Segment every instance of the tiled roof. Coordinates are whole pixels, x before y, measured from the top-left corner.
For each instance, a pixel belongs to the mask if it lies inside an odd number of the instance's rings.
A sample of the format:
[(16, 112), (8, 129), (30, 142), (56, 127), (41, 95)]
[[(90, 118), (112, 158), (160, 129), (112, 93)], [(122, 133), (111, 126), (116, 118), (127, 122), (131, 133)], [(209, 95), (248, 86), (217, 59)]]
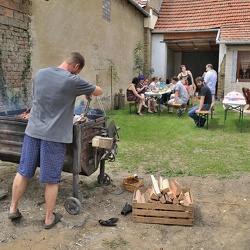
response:
[(163, 32), (170, 31), (179, 31), (202, 30), (218, 28), (221, 28), (220, 36), (219, 40), (228, 41), (250, 41), (250, 0), (175, 0), (163, 0), (159, 17), (154, 30)]

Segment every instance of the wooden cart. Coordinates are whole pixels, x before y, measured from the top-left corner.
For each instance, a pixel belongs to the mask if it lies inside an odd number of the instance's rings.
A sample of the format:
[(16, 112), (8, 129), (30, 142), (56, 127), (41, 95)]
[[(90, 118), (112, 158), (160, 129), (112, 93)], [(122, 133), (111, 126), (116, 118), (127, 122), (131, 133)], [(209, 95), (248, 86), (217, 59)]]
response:
[[(100, 165), (100, 173), (97, 180), (100, 184), (106, 185), (110, 184), (110, 177), (105, 172), (105, 160), (114, 161), (117, 150), (117, 145), (118, 137), (117, 128), (112, 120), (107, 127), (107, 117), (98, 115), (95, 117), (91, 116), (91, 120), (87, 122), (74, 124), (73, 127), (73, 141), (71, 144), (67, 144), (67, 148), (63, 171), (73, 174), (73, 197), (68, 198), (64, 204), (67, 211), (71, 214), (78, 214), (81, 208), (80, 202), (78, 200), (79, 175), (89, 176), (97, 170)], [(19, 163), (20, 159), (25, 129), (27, 125), (27, 120), (22, 118), (18, 118), (6, 112), (7, 113), (2, 112), (0, 115), (0, 160), (16, 163)], [(112, 138), (112, 146), (108, 148), (102, 148), (92, 147), (92, 139), (97, 136), (108, 138)]]

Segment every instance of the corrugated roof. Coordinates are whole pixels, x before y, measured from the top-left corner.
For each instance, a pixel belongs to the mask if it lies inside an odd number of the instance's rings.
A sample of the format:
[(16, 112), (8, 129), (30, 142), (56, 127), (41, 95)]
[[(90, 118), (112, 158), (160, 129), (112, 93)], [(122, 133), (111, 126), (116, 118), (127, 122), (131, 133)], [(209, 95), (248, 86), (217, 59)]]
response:
[(158, 19), (154, 31), (164, 32), (175, 31), (205, 30), (210, 29), (221, 28), (219, 40), (228, 41), (250, 41), (250, 0), (194, 0), (190, 1), (184, 0), (163, 0)]

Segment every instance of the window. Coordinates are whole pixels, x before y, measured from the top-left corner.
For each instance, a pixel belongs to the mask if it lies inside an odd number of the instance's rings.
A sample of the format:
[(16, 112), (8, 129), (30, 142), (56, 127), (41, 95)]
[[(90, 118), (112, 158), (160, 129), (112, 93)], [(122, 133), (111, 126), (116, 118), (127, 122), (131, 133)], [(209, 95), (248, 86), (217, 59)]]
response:
[(237, 66), (236, 79), (237, 77), (238, 81), (245, 82), (249, 82), (250, 80), (250, 51), (238, 51), (238, 55)]
[(110, 22), (110, 0), (102, 0), (103, 17), (103, 19), (104, 19)]

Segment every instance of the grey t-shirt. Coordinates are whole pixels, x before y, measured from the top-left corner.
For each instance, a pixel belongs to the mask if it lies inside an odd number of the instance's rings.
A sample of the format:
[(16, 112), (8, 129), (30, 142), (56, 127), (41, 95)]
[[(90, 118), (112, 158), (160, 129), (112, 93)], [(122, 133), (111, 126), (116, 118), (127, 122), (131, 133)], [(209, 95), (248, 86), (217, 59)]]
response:
[(29, 120), (25, 133), (30, 136), (39, 139), (64, 143), (71, 143), (73, 138), (73, 120), (75, 101), (76, 97), (82, 95), (90, 96), (95, 89), (95, 85), (88, 83), (82, 78), (63, 69), (54, 67), (48, 67), (50, 68), (39, 69), (35, 76), (33, 93), (34, 91), (34, 98)]
[(187, 91), (181, 81), (178, 81), (175, 85), (174, 89), (175, 91), (178, 90), (178, 98), (179, 98), (184, 102), (182, 103), (186, 103), (188, 100), (189, 96)]

